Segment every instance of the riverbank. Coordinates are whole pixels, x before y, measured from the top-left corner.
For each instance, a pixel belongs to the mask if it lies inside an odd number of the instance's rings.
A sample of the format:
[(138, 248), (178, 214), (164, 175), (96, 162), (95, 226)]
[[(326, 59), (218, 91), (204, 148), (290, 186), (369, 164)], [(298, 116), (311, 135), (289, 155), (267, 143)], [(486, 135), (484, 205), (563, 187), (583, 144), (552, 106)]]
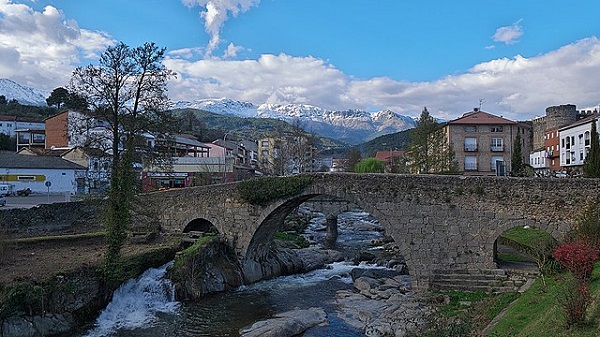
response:
[(1, 246), (3, 251), (0, 278), (0, 330), (2, 336), (7, 337), (60, 335), (70, 332), (94, 319), (99, 311), (105, 307), (122, 281), (137, 276), (150, 267), (156, 267), (173, 259), (177, 247), (170, 238), (162, 237), (150, 242), (138, 243), (128, 242), (123, 248), (123, 273), (120, 281), (106, 281), (101, 271), (105, 249), (104, 236), (97, 233), (24, 238), (5, 241)]

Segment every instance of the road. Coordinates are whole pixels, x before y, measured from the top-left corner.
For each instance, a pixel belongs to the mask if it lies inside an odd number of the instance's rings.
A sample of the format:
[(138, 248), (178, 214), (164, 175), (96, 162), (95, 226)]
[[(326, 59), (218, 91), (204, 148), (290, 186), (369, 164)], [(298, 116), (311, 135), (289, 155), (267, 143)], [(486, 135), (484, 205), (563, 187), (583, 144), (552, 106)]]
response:
[(10, 196), (6, 197), (7, 202), (5, 206), (0, 208), (2, 210), (6, 209), (23, 208), (30, 208), (40, 204), (56, 203), (59, 202), (71, 201), (71, 197), (61, 193), (62, 194), (52, 193), (48, 194), (44, 193), (34, 193), (27, 196)]

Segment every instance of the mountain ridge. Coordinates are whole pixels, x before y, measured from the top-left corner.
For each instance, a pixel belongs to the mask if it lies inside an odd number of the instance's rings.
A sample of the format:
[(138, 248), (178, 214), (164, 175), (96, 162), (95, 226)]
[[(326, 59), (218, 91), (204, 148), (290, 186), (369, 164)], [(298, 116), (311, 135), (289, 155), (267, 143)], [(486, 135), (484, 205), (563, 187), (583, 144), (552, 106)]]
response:
[(330, 110), (306, 104), (262, 104), (257, 106), (252, 103), (233, 100), (225, 98), (219, 99), (206, 99), (191, 101), (181, 101), (173, 103), (173, 107), (178, 109), (189, 108), (203, 110), (215, 113), (241, 117), (270, 118), (283, 120), (292, 123), (300, 123), (305, 130), (352, 144), (358, 144), (385, 134), (393, 133), (405, 130), (415, 126), (415, 120), (410, 117), (401, 115), (387, 109), (376, 112), (369, 112), (357, 109), (339, 110)]
[(45, 106), (47, 105), (45, 100), (50, 95), (47, 93), (42, 90), (36, 89), (28, 86), (22, 85), (14, 81), (7, 79), (0, 78), (0, 95), (3, 95), (9, 101), (13, 99), (24, 105)]
[[(307, 104), (279, 104), (265, 103), (260, 105), (224, 98), (219, 99), (206, 99), (172, 102), (170, 109), (197, 109), (224, 115), (248, 118), (270, 118), (282, 120), (291, 124), (298, 124), (307, 131), (353, 145), (363, 143), (382, 135), (389, 134), (415, 127), (415, 120), (410, 117), (398, 114), (388, 109), (372, 112), (357, 109), (337, 110), (331, 110)], [(0, 95), (4, 95), (9, 100), (15, 99), (24, 105), (46, 106), (46, 98), (50, 95), (40, 90), (29, 87), (7, 79), (0, 79)]]

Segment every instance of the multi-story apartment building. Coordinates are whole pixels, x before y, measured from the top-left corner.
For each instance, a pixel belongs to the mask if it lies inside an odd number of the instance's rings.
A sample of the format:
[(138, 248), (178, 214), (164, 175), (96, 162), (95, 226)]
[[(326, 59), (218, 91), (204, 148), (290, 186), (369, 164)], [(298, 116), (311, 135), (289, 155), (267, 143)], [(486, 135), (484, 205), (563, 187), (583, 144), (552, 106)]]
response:
[(109, 128), (108, 123), (100, 120), (89, 117), (77, 111), (67, 110), (47, 118), (45, 121), (46, 139), (46, 148), (72, 148), (76, 146), (99, 148), (105, 150), (110, 149), (112, 142), (112, 133)]
[(559, 128), (552, 128), (544, 132), (544, 146), (532, 151), (529, 157), (529, 161), (530, 165), (534, 170), (538, 176), (546, 176), (550, 175), (554, 172), (560, 171), (560, 163), (559, 156), (560, 152), (559, 137)]
[(596, 123), (597, 130), (599, 126), (598, 121), (600, 118), (600, 114), (593, 114), (576, 122), (559, 129), (560, 147), (560, 166), (564, 169), (574, 174), (581, 173), (581, 169), (584, 163), (591, 146), (591, 129), (592, 123)]
[(461, 117), (447, 123), (444, 128), (448, 143), (453, 147), (459, 170), (465, 174), (480, 175), (506, 175), (510, 169), (513, 147), (513, 143), (519, 133), (520, 137), (524, 163), (529, 162), (530, 144), (530, 126), (525, 123), (520, 123), (476, 109), (466, 113)]
[(307, 137), (300, 135), (286, 135), (288, 136), (263, 138), (258, 141), (258, 164), (265, 173), (276, 175), (285, 175), (302, 173), (307, 172), (316, 172), (321, 168), (317, 162), (317, 149)]
[(16, 137), (17, 130), (44, 130), (45, 126), (44, 121), (32, 118), (13, 116), (0, 116), (0, 133), (7, 135), (11, 137)]

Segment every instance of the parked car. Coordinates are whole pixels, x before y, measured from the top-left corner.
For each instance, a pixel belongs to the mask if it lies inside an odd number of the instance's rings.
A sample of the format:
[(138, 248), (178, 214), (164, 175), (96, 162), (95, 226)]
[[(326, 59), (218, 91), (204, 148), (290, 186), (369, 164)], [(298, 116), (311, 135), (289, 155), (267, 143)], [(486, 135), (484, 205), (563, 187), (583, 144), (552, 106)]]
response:
[(17, 191), (17, 196), (27, 196), (32, 193), (31, 189), (30, 188), (27, 188), (23, 189)]
[(0, 195), (0, 206), (4, 206), (6, 205), (6, 201), (7, 201), (5, 197), (2, 195)]
[(13, 190), (13, 186), (9, 184), (0, 184), (0, 196), (9, 196), (14, 194)]

